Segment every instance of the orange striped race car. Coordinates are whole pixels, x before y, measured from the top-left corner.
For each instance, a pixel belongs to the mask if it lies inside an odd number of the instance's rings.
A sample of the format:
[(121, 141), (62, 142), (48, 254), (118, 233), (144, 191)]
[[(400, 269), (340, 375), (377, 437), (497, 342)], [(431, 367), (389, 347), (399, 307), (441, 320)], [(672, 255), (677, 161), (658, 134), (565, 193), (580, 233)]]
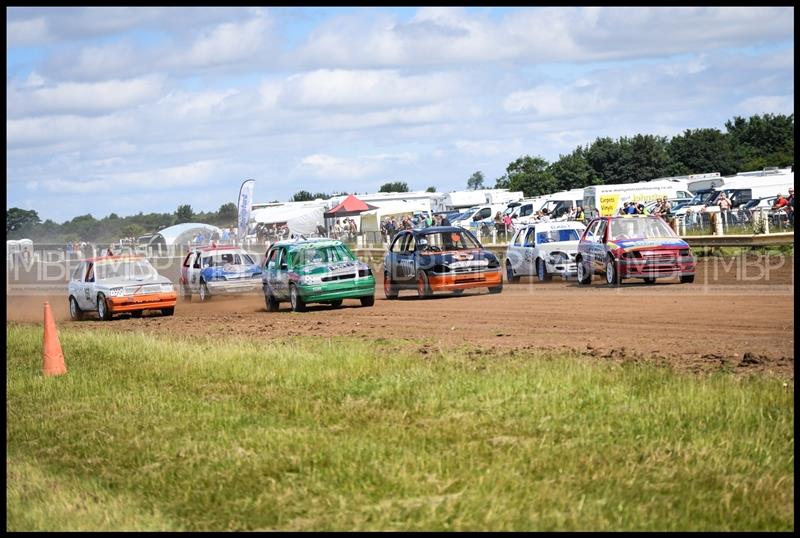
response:
[(503, 290), (502, 274), (499, 261), (493, 253), (485, 249), (470, 231), (458, 226), (439, 226), (400, 231), (394, 238), (384, 259), (384, 292), (387, 299), (396, 299), (401, 289), (416, 289), (418, 296), (424, 298), (440, 291), (449, 291), (459, 294), (465, 289), (487, 287), (490, 293), (499, 293)]
[(134, 317), (140, 317), (144, 310), (158, 310), (164, 315), (169, 316), (173, 315), (177, 299), (176, 290), (169, 279), (159, 274), (146, 258), (139, 256), (105, 256), (83, 260), (72, 273), (68, 286), (70, 315), (72, 320), (80, 320), (86, 311), (96, 311), (101, 320), (110, 320), (114, 314), (125, 312), (129, 313)]

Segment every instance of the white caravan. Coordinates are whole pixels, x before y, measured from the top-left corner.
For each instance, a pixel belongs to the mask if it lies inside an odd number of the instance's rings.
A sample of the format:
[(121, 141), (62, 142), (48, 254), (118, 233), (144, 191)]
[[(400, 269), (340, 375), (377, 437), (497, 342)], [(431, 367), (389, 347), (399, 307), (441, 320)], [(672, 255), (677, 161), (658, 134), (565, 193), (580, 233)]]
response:
[(768, 169), (760, 171), (740, 173), (734, 176), (727, 176), (722, 178), (722, 183), (716, 187), (698, 191), (688, 205), (674, 212), (675, 216), (682, 216), (690, 210), (695, 213), (703, 211), (711, 213), (719, 211), (718, 201), (720, 193), (724, 192), (731, 201), (731, 208), (735, 209), (753, 199), (775, 196), (780, 193), (788, 196), (788, 188), (794, 184), (793, 179), (794, 175), (790, 168), (783, 169)]
[(680, 198), (692, 198), (684, 180), (664, 179), (636, 183), (605, 185), (595, 185), (584, 188), (583, 207), (587, 218), (598, 216), (609, 216), (617, 214), (625, 202), (645, 203), (665, 197), (669, 199)]

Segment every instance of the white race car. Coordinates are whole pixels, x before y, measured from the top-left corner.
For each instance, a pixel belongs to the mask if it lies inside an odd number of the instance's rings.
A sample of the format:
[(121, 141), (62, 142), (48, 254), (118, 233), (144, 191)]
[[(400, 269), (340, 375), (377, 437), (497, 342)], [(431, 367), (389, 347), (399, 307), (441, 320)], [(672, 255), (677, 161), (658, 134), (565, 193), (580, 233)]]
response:
[(527, 225), (517, 230), (508, 246), (505, 258), (505, 269), (507, 282), (517, 282), (521, 276), (537, 276), (540, 281), (549, 280), (553, 274), (559, 274), (564, 278), (577, 275), (575, 260), (579, 240), (586, 227), (581, 221), (560, 221), (558, 222), (540, 222)]
[(68, 287), (70, 316), (72, 320), (81, 320), (85, 311), (96, 311), (102, 320), (110, 320), (115, 313), (128, 312), (134, 317), (140, 317), (144, 310), (160, 310), (163, 315), (169, 316), (173, 315), (177, 297), (174, 286), (168, 278), (159, 274), (146, 258), (139, 256), (106, 256), (86, 259), (79, 264), (71, 275)]

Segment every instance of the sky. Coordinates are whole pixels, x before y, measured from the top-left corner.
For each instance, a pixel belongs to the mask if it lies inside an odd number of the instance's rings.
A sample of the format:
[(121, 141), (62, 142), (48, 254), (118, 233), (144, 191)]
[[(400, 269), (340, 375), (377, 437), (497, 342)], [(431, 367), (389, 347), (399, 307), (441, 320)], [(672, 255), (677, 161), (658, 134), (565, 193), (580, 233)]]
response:
[(692, 129), (724, 127), (735, 116), (794, 113), (794, 7), (756, 7), (342, 8), (217, 7), (59, 8), (7, 7), (7, 208), (36, 209), (40, 218), (60, 223), (90, 212), (95, 218), (173, 211), (187, 203), (196, 211), (216, 211), (224, 203), (236, 202), (242, 180), (255, 178), (255, 202), (288, 201), (296, 191), (375, 193), (385, 182), (404, 181), (411, 190), (463, 191), (472, 173), (481, 171), (489, 188), (514, 160), (528, 154), (551, 162), (598, 139), (648, 134), (671, 137)]

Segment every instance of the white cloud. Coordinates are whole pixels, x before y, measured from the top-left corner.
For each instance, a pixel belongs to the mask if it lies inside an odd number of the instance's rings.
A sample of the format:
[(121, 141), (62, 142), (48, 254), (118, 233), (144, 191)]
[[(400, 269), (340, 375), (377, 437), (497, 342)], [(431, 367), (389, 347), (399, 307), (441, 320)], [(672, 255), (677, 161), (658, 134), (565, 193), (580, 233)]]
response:
[(183, 165), (134, 172), (112, 173), (89, 179), (67, 180), (59, 178), (41, 181), (43, 186), (47, 191), (71, 194), (124, 193), (130, 191), (164, 191), (181, 187), (195, 187), (207, 184), (215, 178), (214, 173), (218, 163), (213, 160), (206, 160)]
[(189, 46), (187, 51), (176, 53), (165, 61), (165, 65), (177, 67), (194, 66), (210, 66), (237, 62), (252, 57), (258, 53), (265, 41), (265, 35), (268, 29), (268, 21), (263, 17), (259, 16), (251, 20), (241, 23), (224, 23), (218, 25), (205, 35), (197, 40)]
[(362, 70), (318, 70), (313, 72), (290, 76), (286, 81), (277, 100), (282, 105), (295, 108), (314, 107), (354, 107), (398, 106), (434, 102), (450, 98), (459, 93), (461, 85), (457, 76), (445, 73), (403, 76), (398, 71)]
[(739, 103), (737, 107), (741, 112), (742, 115), (761, 115), (767, 113), (779, 113), (792, 114), (794, 110), (793, 106), (794, 104), (792, 96), (765, 96), (761, 95), (748, 98)]
[(417, 155), (413, 153), (401, 153), (399, 154), (382, 154), (363, 156), (351, 158), (340, 158), (324, 154), (315, 154), (304, 157), (297, 168), (296, 173), (301, 176), (310, 175), (319, 178), (335, 180), (348, 179), (361, 179), (371, 175), (375, 175), (386, 169), (387, 164), (393, 166), (411, 163), (417, 160)]
[(615, 100), (595, 86), (580, 80), (579, 84), (559, 88), (551, 85), (542, 85), (526, 91), (513, 92), (503, 101), (504, 108), (507, 112), (516, 113), (532, 113), (539, 117), (572, 117), (584, 114), (603, 112), (608, 110), (615, 104)]
[(122, 133), (128, 133), (132, 123), (130, 119), (117, 116), (104, 116), (89, 118), (71, 115), (53, 116), (31, 117), (7, 120), (7, 143), (8, 147), (28, 145), (45, 145), (66, 140), (75, 141), (103, 140), (117, 137)]
[(45, 42), (49, 40), (48, 25), (44, 18), (39, 17), (31, 19), (15, 20), (7, 22), (7, 47), (13, 47), (29, 45)]
[(75, 113), (94, 114), (116, 111), (150, 101), (155, 100), (163, 90), (165, 80), (160, 76), (149, 76), (128, 80), (110, 80), (101, 82), (85, 83), (66, 82), (49, 85), (40, 84), (33, 89), (27, 88), (23, 89), (10, 85), (8, 89), (8, 102), (9, 114), (16, 117), (27, 115), (36, 115), (58, 113)]

